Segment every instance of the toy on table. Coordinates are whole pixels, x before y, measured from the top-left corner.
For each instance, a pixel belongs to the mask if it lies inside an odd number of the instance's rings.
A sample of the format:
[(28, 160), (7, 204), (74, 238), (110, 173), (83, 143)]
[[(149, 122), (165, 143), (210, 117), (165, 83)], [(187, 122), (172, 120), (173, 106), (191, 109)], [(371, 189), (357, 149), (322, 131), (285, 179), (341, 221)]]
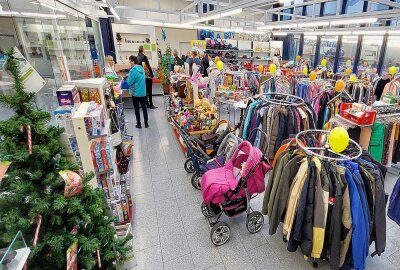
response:
[(217, 109), (215, 105), (211, 105), (208, 99), (204, 98), (200, 99), (196, 99), (194, 102), (194, 108), (189, 108), (185, 107), (178, 113), (177, 118), (178, 122), (180, 123), (181, 127), (190, 132), (195, 131), (206, 130), (210, 130), (217, 125), (217, 120), (216, 115)]

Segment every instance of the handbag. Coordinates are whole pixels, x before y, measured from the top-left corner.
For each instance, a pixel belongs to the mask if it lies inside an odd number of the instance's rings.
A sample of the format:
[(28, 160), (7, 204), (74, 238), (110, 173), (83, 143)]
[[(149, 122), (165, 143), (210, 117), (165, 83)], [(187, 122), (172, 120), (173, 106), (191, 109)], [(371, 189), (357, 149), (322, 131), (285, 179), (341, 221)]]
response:
[(115, 148), (117, 149), (116, 158), (116, 163), (118, 170), (120, 174), (127, 174), (127, 173), (129, 170), (129, 164), (130, 160), (124, 153), (120, 145)]

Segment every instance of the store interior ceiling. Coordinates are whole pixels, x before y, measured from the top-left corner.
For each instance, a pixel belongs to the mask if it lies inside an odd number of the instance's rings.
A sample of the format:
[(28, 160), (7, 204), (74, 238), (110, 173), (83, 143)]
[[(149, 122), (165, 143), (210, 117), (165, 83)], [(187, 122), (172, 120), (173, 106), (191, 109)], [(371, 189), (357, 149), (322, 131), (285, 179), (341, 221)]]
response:
[[(0, 0), (3, 10), (0, 14), (20, 16), (30, 12), (52, 12), (60, 18), (64, 17), (65, 10), (47, 8), (62, 3), (91, 16), (102, 17), (113, 17), (115, 23), (121, 23), (192, 29), (205, 29), (221, 31), (243, 32), (257, 34), (271, 33), (284, 35), (288, 33), (304, 33), (310, 35), (321, 35), (382, 34), (387, 33), (400, 35), (400, 18), (400, 1), (382, 0), (367, 1), (353, 0), (277, 0), (149, 0), (143, 1), (135, 0), (9, 0)], [(327, 7), (328, 5), (331, 11), (328, 15), (322, 14), (322, 7)], [(343, 12), (349, 6), (353, 5), (353, 13)], [(373, 7), (377, 5), (381, 6), (378, 10)], [(346, 7), (341, 6), (346, 3)]]

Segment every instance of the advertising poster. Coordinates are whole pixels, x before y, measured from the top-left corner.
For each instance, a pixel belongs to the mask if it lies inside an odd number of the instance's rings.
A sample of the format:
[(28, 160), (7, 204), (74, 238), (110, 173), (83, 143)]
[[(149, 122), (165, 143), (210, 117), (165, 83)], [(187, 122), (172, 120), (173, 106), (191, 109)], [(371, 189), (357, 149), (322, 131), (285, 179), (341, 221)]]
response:
[(21, 78), (23, 82), (25, 90), (29, 92), (33, 92), (35, 93), (39, 92), (46, 83), (46, 82), (32, 66), (25, 58), (18, 49), (17, 47), (14, 47), (14, 55), (13, 55), (19, 62), (19, 66), (20, 70)]

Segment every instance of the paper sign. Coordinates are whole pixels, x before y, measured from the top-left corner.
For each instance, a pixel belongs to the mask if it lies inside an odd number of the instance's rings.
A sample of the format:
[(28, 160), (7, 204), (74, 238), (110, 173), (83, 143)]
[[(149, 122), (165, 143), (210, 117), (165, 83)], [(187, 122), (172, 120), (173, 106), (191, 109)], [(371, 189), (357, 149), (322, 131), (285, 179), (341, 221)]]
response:
[(202, 40), (191, 40), (191, 47), (196, 47), (197, 49), (206, 50), (206, 41)]
[(18, 49), (17, 47), (14, 47), (14, 52), (13, 56), (18, 60), (19, 64), (20, 73), (21, 79), (24, 85), (25, 91), (29, 92), (33, 92), (35, 93), (39, 92), (46, 83), (46, 82), (32, 66), (25, 58)]

